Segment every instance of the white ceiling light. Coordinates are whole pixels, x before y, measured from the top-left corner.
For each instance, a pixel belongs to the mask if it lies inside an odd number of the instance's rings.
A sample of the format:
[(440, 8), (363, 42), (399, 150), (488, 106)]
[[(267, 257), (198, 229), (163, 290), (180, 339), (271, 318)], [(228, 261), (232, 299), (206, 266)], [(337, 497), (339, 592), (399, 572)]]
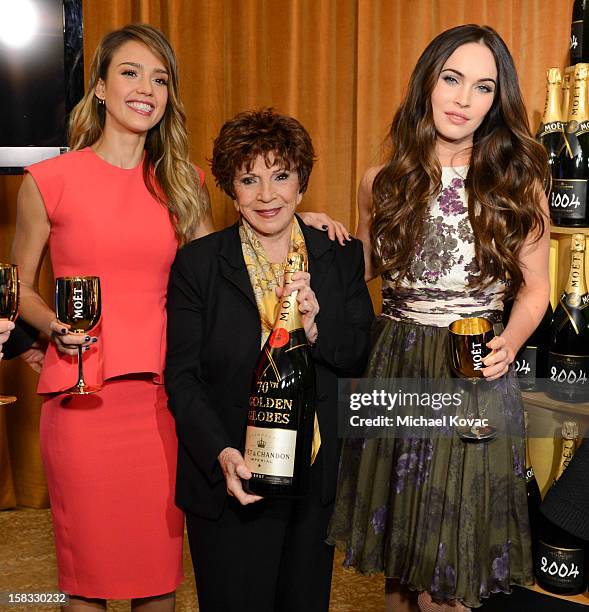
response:
[(22, 47), (29, 43), (37, 31), (39, 23), (38, 9), (33, 4), (30, 0), (0, 0), (0, 42), (12, 47), (17, 48)]

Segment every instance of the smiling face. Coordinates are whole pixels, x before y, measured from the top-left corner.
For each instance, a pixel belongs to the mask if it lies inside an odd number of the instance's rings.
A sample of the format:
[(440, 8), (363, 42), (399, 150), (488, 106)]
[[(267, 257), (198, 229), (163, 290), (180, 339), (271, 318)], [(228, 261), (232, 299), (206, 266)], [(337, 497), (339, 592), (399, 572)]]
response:
[(432, 113), (438, 139), (456, 146), (468, 147), (472, 145), (474, 133), (481, 124), (492, 105), (497, 87), (497, 69), (494, 57), (488, 47), (481, 43), (467, 43), (457, 48), (449, 57), (443, 67), (431, 96)]
[(268, 167), (263, 156), (258, 155), (249, 173), (244, 167), (237, 171), (235, 175), (233, 185), (235, 196), (234, 204), (237, 210), (247, 221), (263, 243), (269, 240), (275, 241), (286, 240), (290, 239), (291, 224), (296, 208), (302, 198), (297, 171), (286, 171), (278, 162)]
[(143, 134), (159, 123), (164, 114), (168, 100), (168, 72), (160, 59), (141, 43), (134, 41), (128, 41), (119, 47), (113, 54), (105, 80), (100, 79), (95, 89), (96, 96), (105, 102), (106, 112), (105, 129)]

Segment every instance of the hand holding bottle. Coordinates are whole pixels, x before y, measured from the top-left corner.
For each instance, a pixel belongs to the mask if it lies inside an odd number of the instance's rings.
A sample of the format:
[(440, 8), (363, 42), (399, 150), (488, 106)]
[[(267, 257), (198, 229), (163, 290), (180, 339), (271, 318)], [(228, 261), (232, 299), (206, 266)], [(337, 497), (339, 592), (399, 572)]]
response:
[(225, 447), (218, 456), (218, 460), (222, 469), (226, 484), (228, 495), (235, 497), (242, 505), (246, 505), (260, 501), (262, 497), (250, 494), (244, 491), (242, 483), (242, 479), (247, 480), (251, 479), (252, 474), (246, 465), (243, 456), (237, 449), (230, 447)]
[(317, 340), (318, 334), (317, 326), (315, 323), (315, 319), (320, 310), (320, 307), (316, 297), (310, 285), (311, 275), (307, 272), (298, 271), (292, 277), (292, 281), (286, 289), (279, 287), (276, 289), (276, 293), (279, 298), (289, 295), (296, 291), (298, 292), (296, 297), (306, 337), (309, 343), (313, 344)]

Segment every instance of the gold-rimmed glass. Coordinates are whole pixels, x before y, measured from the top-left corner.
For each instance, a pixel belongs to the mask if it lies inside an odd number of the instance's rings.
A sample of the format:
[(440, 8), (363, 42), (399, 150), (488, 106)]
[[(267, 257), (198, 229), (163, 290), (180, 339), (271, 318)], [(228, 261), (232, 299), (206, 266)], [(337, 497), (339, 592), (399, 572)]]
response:
[[(0, 263), (0, 319), (7, 319), (11, 321), (15, 321), (18, 313), (19, 293), (18, 268), (15, 264)], [(4, 395), (0, 394), (0, 405), (10, 404), (16, 401), (17, 397), (13, 395)]]
[[(473, 407), (470, 402), (465, 416), (483, 419), (486, 415), (479, 408), (477, 385), (484, 377), (482, 370), (484, 367), (483, 360), (491, 351), (486, 344), (494, 337), (493, 324), (488, 319), (481, 317), (470, 317), (456, 320), (449, 325), (449, 343), (451, 368), (455, 375), (468, 380), (473, 384), (471, 398)], [(472, 426), (462, 427), (457, 430), (459, 436), (464, 440), (477, 441), (490, 440), (496, 436), (496, 428), (490, 425), (484, 427)]]
[[(70, 326), (69, 333), (84, 334), (91, 330), (99, 321), (101, 313), (100, 281), (98, 276), (73, 276), (56, 278), (56, 314), (59, 321)], [(77, 395), (84, 395), (99, 391), (101, 387), (91, 386), (85, 383), (83, 373), (83, 347), (78, 345), (78, 381), (74, 386), (66, 390), (65, 393)]]

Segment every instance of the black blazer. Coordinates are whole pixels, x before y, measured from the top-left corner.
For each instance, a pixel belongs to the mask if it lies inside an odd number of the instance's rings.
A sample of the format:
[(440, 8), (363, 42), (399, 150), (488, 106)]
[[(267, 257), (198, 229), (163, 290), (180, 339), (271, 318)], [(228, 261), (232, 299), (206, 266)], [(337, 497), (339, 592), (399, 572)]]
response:
[[(176, 495), (177, 506), (205, 518), (217, 518), (222, 512), (227, 495), (224, 479), (216, 457), (227, 446), (243, 451), (249, 395), (253, 372), (260, 350), (261, 322), (242, 253), (237, 224), (192, 242), (179, 251), (171, 271), (168, 295), (168, 346), (165, 376), (170, 408), (175, 418), (179, 442)], [(325, 233), (307, 227), (300, 222), (307, 246), (311, 284), (320, 305), (320, 311), (316, 319), (319, 333), (317, 343), (312, 353), (316, 366), (317, 390), (317, 411), (322, 441), (322, 502), (327, 503), (334, 498), (339, 456), (337, 432), (337, 376), (353, 376), (362, 374), (369, 352), (370, 330), (374, 315), (364, 278), (364, 263), (361, 243), (355, 239), (344, 247), (330, 240)]]
[(11, 333), (7, 342), (3, 345), (2, 350), (5, 359), (10, 359), (15, 357), (28, 350), (38, 337), (38, 331), (21, 319), (17, 319), (15, 328)]

